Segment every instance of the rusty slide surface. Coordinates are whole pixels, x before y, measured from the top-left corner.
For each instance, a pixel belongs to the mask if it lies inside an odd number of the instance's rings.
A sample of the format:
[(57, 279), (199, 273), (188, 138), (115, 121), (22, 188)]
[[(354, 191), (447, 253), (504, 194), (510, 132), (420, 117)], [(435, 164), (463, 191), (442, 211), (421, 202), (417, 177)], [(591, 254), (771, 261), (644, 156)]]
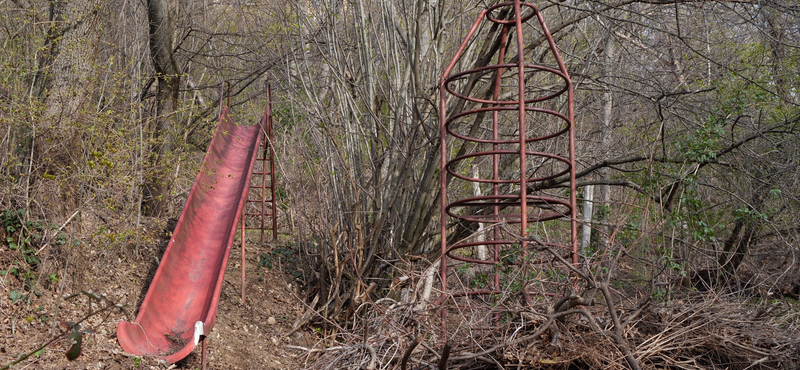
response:
[(199, 343), (201, 336), (209, 334), (216, 322), (216, 311), (225, 270), (249, 183), (256, 150), (259, 145), (261, 126), (237, 126), (229, 116), (227, 108), (222, 111), (219, 124), (164, 255), (134, 322), (119, 322), (117, 330), (118, 341), (125, 351), (132, 354), (156, 356), (171, 363), (184, 359)]

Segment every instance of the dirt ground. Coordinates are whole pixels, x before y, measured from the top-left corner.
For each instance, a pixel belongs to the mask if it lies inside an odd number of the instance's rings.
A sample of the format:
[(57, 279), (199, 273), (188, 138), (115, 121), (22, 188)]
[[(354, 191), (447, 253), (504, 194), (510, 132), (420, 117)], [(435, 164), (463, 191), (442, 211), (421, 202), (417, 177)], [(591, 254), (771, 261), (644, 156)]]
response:
[[(67, 299), (58, 299), (61, 282), (47, 276), (55, 272), (65, 259), (66, 247), (42, 254), (42, 262), (37, 269), (37, 294), (28, 296), (21, 279), (8, 273), (0, 277), (0, 368), (12, 362), (21, 354), (32, 352), (62, 332), (58, 325), (52, 328), (53, 317), (65, 322), (78, 322), (90, 312), (108, 306), (108, 302), (123, 304), (130, 318), (119, 310), (110, 309), (91, 317), (81, 325), (81, 330), (92, 329), (83, 338), (81, 355), (75, 361), (68, 361), (65, 354), (69, 348), (68, 338), (56, 341), (41, 352), (16, 365), (12, 369), (199, 369), (201, 365), (200, 346), (185, 359), (175, 364), (167, 364), (152, 358), (142, 358), (124, 353), (116, 340), (116, 325), (123, 320), (133, 320), (167, 243), (162, 235), (155, 246), (141, 247), (139, 258), (134, 258), (132, 248), (101, 248), (90, 241), (72, 249), (67, 282), (63, 283), (63, 295), (89, 291), (99, 295), (105, 294), (109, 301), (97, 301), (83, 294)], [(274, 246), (269, 244), (259, 245), (257, 237), (247, 243), (247, 303), (241, 303), (240, 249), (237, 237), (229, 260), (219, 302), (216, 325), (209, 337), (208, 369), (296, 369), (301, 367), (298, 360), (304, 353), (285, 347), (289, 345), (313, 347), (317, 340), (316, 334), (305, 328), (287, 336), (295, 319), (303, 314), (305, 307), (297, 293), (297, 285), (290, 275), (281, 273), (276, 265), (265, 266), (260, 256), (268, 255)], [(19, 251), (0, 250), (0, 270), (6, 271), (18, 264), (14, 262)]]
[[(13, 369), (150, 369), (201, 369), (200, 347), (176, 365), (125, 354), (116, 340), (116, 326), (122, 320), (132, 321), (156, 270), (174, 224), (149, 219), (137, 258), (128, 236), (114, 244), (107, 235), (86, 235), (72, 239), (82, 241), (71, 249), (57, 243), (33, 247), (42, 250), (35, 270), (26, 270), (22, 251), (0, 246), (0, 370), (23, 354), (28, 354), (62, 333), (61, 322), (81, 322), (84, 332), (81, 355), (73, 362), (66, 359), (71, 340), (61, 338), (17, 365)], [(307, 312), (297, 280), (308, 272), (297, 266), (300, 255), (290, 241), (259, 244), (254, 233), (247, 243), (247, 304), (241, 304), (240, 242), (234, 242), (221, 292), (215, 327), (209, 336), (208, 369), (355, 369), (379, 359), (381, 367), (397, 366), (398, 354), (410, 347), (412, 327), (427, 331), (437, 320), (398, 304), (394, 310), (363, 312), (363, 324), (356, 332), (371, 332), (368, 346), (362, 341), (332, 342), (306, 327), (292, 333), (292, 324)], [(716, 364), (728, 364), (730, 369), (795, 369), (800, 352), (800, 333), (797, 329), (800, 315), (796, 299), (776, 299), (782, 290), (777, 285), (774, 293), (752, 290), (752, 296), (721, 295), (687, 288), (672, 292), (674, 299), (642, 306), (620, 300), (621, 313), (642, 312), (627, 329), (627, 338), (641, 356), (644, 369), (663, 369), (680, 360), (693, 364), (694, 368), (720, 368)], [(473, 353), (503, 343), (491, 357), (503, 361), (505, 368), (566, 368), (627, 369), (623, 356), (611, 339), (592, 332), (584, 322), (576, 320), (559, 324), (558, 356), (551, 354), (552, 334), (534, 335), (544, 319), (510, 320), (501, 325), (485, 325), (486, 310), (479, 315), (452, 322), (451, 328), (461, 327), (462, 336), (454, 328), (451, 334), (457, 353), (449, 366), (453, 369), (483, 369), (488, 365)], [(440, 353), (439, 340), (432, 336), (411, 357), (412, 364), (436, 364)], [(608, 331), (611, 327), (605, 309), (595, 306), (592, 317)], [(637, 290), (623, 286), (615, 293), (619, 297), (636, 297)], [(85, 230), (98, 230), (98, 220), (85, 220)], [(507, 340), (510, 332), (525, 340), (520, 342)], [(25, 277), (35, 276), (31, 289), (26, 287)], [(329, 350), (312, 352), (291, 346)], [(107, 298), (91, 299), (89, 293)], [(126, 313), (114, 307), (122, 304)], [(0, 228), (0, 238), (8, 237)], [(795, 284), (788, 291), (795, 295)], [(633, 275), (622, 280), (633, 281)]]

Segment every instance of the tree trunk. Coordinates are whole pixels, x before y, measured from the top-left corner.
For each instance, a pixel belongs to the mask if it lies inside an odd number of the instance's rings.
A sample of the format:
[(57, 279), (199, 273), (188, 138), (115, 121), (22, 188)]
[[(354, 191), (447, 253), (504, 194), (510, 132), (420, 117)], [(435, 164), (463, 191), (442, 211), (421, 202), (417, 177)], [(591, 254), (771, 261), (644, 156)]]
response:
[[(611, 154), (613, 99), (609, 78), (612, 78), (612, 69), (614, 68), (615, 50), (615, 45), (613, 37), (609, 33), (603, 53), (602, 79), (605, 83), (602, 95), (602, 106), (600, 128), (601, 141), (600, 154), (600, 158), (610, 158)], [(611, 196), (609, 185), (598, 185), (597, 193), (600, 206), (603, 208), (600, 218), (601, 222), (603, 217), (608, 217)], [(608, 237), (610, 230), (607, 222), (603, 222), (600, 227), (599, 250), (604, 251), (608, 248)], [(606, 182), (610, 182), (610, 172), (608, 167), (599, 170), (599, 176)]]
[(169, 11), (166, 0), (148, 0), (147, 4), (149, 21), (150, 49), (158, 84), (154, 134), (155, 140), (150, 149), (150, 167), (152, 171), (147, 178), (143, 192), (143, 210), (146, 215), (156, 216), (164, 212), (169, 191), (171, 186), (168, 168), (163, 165), (166, 157), (170, 155), (176, 145), (175, 113), (178, 107), (178, 98), (180, 82), (180, 73), (173, 54), (172, 39), (172, 28), (169, 18)]
[(581, 238), (580, 243), (580, 255), (586, 257), (586, 249), (588, 248), (591, 238), (591, 227), (593, 210), (594, 192), (594, 185), (588, 185), (584, 188), (585, 196), (584, 194), (583, 217), (582, 221), (583, 221)]
[[(42, 116), (30, 121), (30, 128), (22, 132), (22, 141), (31, 143), (18, 152), (18, 163), (24, 164), (18, 170), (28, 173), (20, 183), (24, 190), (27, 209), (37, 176), (32, 176), (39, 158), (46, 152), (49, 160), (58, 163), (63, 172), (73, 172), (85, 162), (80, 158), (81, 124), (88, 121), (85, 117), (93, 113), (91, 100), (96, 83), (97, 55), (100, 38), (102, 0), (51, 0), (49, 10), (50, 25), (46, 33), (42, 56), (37, 62), (37, 70), (34, 76), (32, 91), (44, 104)], [(68, 208), (74, 207), (79, 202), (75, 194), (75, 188), (66, 182), (61, 182), (57, 194), (63, 203), (71, 203)]]
[(86, 102), (91, 90), (92, 82), (90, 78), (95, 67), (99, 37), (99, 11), (102, 0), (77, 0), (71, 1), (55, 0), (50, 2), (50, 19), (52, 23), (48, 31), (45, 46), (46, 51), (40, 61), (35, 84), (40, 92), (45, 98), (46, 109), (45, 114), (45, 121), (53, 124), (68, 120), (75, 120), (81, 105)]
[(750, 245), (755, 243), (757, 236), (759, 214), (767, 196), (767, 188), (760, 184), (756, 184), (756, 188), (751, 195), (750, 203), (747, 208), (752, 214), (741, 215), (736, 221), (733, 229), (730, 235), (723, 245), (723, 252), (718, 258), (718, 263), (721, 268), (727, 275), (734, 275), (748, 253)]
[(773, 78), (778, 96), (785, 101), (791, 101), (786, 79), (787, 74), (784, 62), (786, 54), (785, 47), (785, 39), (786, 33), (784, 28), (781, 23), (781, 20), (774, 9), (766, 9), (765, 16), (767, 25), (766, 30), (769, 36), (768, 41), (770, 46), (772, 61), (771, 65)]

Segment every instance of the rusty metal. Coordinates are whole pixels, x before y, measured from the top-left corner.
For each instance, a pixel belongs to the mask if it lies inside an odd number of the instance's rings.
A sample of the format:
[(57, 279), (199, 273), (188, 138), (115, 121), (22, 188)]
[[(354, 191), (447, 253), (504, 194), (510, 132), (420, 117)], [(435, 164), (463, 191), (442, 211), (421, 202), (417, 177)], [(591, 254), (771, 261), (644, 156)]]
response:
[(201, 354), (201, 370), (207, 370), (207, 343), (210, 339), (206, 336), (202, 339)]
[(264, 243), (264, 232), (267, 227), (268, 219), (271, 223), (272, 235), (273, 240), (277, 240), (278, 235), (277, 224), (277, 210), (275, 182), (275, 159), (272, 102), (270, 84), (266, 83), (267, 104), (260, 125), (262, 129), (262, 140), (258, 151), (259, 155), (256, 159), (256, 168), (253, 173), (250, 189), (247, 202), (255, 205), (255, 207), (249, 207), (246, 214), (248, 221), (247, 229), (260, 229), (260, 242)]
[(240, 228), (241, 248), (241, 262), (240, 260), (241, 268), (241, 300), (243, 304), (246, 302), (246, 298), (245, 294), (246, 290), (246, 210), (243, 206), (239, 224)]
[(264, 232), (267, 226), (267, 219), (271, 219), (272, 236), (273, 240), (277, 240), (277, 230), (275, 185), (275, 170), (274, 161), (275, 155), (273, 143), (273, 123), (271, 89), (269, 82), (265, 86), (267, 104), (262, 117), (258, 124), (261, 137), (256, 153), (255, 161), (246, 196), (246, 204), (242, 211), (241, 221), (242, 257), (241, 263), (242, 287), (241, 297), (243, 304), (245, 300), (245, 266), (246, 262), (245, 258), (246, 230), (260, 230), (260, 243), (264, 243)]
[[(440, 270), (443, 295), (439, 302), (452, 296), (500, 293), (500, 277), (496, 268), (492, 283), (484, 289), (458, 293), (447, 291), (448, 259), (476, 264), (496, 266), (503, 263), (500, 256), (518, 246), (521, 254), (528, 253), (529, 228), (545, 221), (563, 219), (569, 222), (570, 246), (537, 237), (543, 244), (562, 249), (571, 255), (572, 264), (577, 264), (577, 236), (573, 91), (571, 80), (541, 13), (533, 5), (516, 0), (495, 5), (481, 12), (451, 60), (440, 80), (440, 187), (441, 259)], [(475, 61), (465, 56), (477, 54), (482, 42), (497, 42), (496, 52), (489, 65), (473, 68)], [(569, 194), (548, 194), (536, 189), (543, 181), (569, 178)], [(471, 230), (479, 230), (473, 236), (462, 240), (447, 240), (451, 223), (457, 223)], [(546, 40), (546, 50), (526, 49), (525, 37)], [(486, 247), (492, 256), (486, 260), (469, 257), (475, 247)], [(499, 31), (499, 40), (476, 40), (481, 30)], [(475, 183), (489, 189), (486, 195), (466, 194)], [(478, 176), (466, 174), (470, 165), (476, 168), (491, 168)], [(526, 61), (527, 54), (537, 51), (536, 64)], [(467, 148), (466, 154), (450, 155), (459, 147)], [(471, 68), (458, 73), (455, 68), (467, 65)]]
[[(262, 140), (271, 130), (271, 107), (267, 107), (259, 125), (239, 126), (229, 116), (230, 83), (221, 85), (219, 123), (205, 156), (201, 168), (191, 189), (174, 231), (134, 322), (119, 322), (117, 329), (118, 342), (128, 354), (156, 356), (171, 363), (186, 358), (202, 340), (202, 362), (205, 367), (209, 335), (216, 322), (218, 304), (224, 276), (237, 229), (241, 232), (242, 246), (241, 260), (242, 300), (245, 301), (245, 226), (246, 206), (253, 176), (257, 173), (255, 165), (259, 150), (263, 148)], [(228, 105), (224, 105), (226, 84)]]

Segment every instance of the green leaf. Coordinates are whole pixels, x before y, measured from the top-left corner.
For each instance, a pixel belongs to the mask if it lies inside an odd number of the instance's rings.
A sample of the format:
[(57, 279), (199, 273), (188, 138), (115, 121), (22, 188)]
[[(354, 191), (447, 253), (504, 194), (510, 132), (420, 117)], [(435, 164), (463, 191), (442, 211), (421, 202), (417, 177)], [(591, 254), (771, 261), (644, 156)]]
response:
[(9, 297), (11, 300), (13, 304), (22, 298), (22, 294), (18, 291), (13, 290), (9, 292)]
[(77, 329), (77, 326), (72, 333), (67, 336), (71, 343), (70, 349), (66, 352), (66, 356), (69, 361), (72, 361), (78, 358), (81, 352), (82, 336), (83, 333)]

